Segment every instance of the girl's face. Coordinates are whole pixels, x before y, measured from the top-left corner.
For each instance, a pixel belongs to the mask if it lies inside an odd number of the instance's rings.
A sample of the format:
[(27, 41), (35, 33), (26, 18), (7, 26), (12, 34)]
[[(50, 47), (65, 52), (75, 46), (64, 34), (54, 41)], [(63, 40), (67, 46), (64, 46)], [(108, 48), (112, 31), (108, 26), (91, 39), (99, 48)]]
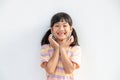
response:
[(51, 31), (54, 35), (57, 41), (58, 40), (66, 40), (70, 35), (72, 31), (72, 26), (71, 26), (64, 20), (59, 22), (58, 22), (54, 24), (51, 30)]

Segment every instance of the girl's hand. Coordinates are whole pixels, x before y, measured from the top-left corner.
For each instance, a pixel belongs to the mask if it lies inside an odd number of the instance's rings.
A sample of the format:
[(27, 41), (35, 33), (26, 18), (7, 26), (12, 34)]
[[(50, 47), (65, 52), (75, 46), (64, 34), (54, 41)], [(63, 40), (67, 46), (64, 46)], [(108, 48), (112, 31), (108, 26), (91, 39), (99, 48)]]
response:
[(59, 49), (59, 44), (52, 38), (52, 34), (50, 34), (48, 39), (50, 43), (51, 46), (55, 49)]
[(72, 35), (66, 42), (60, 45), (60, 48), (68, 48), (73, 41), (74, 41), (74, 37)]

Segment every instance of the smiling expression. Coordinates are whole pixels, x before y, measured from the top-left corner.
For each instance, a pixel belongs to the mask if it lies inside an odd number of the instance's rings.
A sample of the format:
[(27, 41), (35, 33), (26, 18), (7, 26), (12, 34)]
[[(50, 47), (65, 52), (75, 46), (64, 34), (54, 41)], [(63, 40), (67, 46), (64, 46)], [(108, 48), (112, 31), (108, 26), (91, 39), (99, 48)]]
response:
[(51, 29), (51, 31), (54, 35), (57, 40), (64, 40), (68, 38), (68, 37), (72, 31), (72, 26), (69, 25), (68, 22), (67, 22), (65, 20), (55, 23)]

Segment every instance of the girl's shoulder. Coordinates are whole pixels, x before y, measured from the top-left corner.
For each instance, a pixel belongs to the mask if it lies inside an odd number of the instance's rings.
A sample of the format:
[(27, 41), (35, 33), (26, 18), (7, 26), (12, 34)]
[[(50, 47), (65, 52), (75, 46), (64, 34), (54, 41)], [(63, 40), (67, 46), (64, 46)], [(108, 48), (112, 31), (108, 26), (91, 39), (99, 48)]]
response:
[(50, 44), (45, 44), (40, 47), (48, 47), (49, 45)]
[(51, 48), (50, 44), (45, 44), (41, 46), (41, 49), (50, 49)]
[(44, 44), (46, 45), (42, 45), (40, 49), (40, 53), (43, 54), (48, 52), (52, 50), (51, 46), (49, 45), (51, 44)]
[(77, 45), (76, 45), (72, 47), (70, 47), (70, 48), (72, 52), (76, 52), (81, 50), (81, 47)]

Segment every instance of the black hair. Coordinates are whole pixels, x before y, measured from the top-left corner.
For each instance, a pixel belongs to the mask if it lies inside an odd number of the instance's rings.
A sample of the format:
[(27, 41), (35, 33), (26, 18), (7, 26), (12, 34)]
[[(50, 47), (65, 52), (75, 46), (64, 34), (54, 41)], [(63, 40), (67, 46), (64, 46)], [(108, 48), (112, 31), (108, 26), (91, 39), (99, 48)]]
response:
[(67, 13), (61, 12), (56, 14), (52, 17), (51, 22), (51, 23), (50, 27), (54, 27), (52, 26), (57, 22), (63, 21), (64, 20), (71, 26), (72, 26), (72, 22), (73, 23), (71, 18)]
[[(56, 13), (51, 19), (51, 22), (50, 27), (52, 28), (54, 24), (61, 21), (62, 19), (62, 21), (65, 20), (71, 27), (73, 23), (71, 18), (67, 13), (63, 12), (58, 12), (60, 13)], [(51, 33), (51, 29), (49, 29), (45, 34), (42, 39), (41, 41), (41, 45), (48, 44), (50, 44), (48, 40), (48, 38)], [(78, 40), (78, 39), (75, 29), (73, 28), (71, 35), (73, 35), (74, 39), (74, 43), (73, 41), (70, 45), (71, 46), (79, 45)]]

